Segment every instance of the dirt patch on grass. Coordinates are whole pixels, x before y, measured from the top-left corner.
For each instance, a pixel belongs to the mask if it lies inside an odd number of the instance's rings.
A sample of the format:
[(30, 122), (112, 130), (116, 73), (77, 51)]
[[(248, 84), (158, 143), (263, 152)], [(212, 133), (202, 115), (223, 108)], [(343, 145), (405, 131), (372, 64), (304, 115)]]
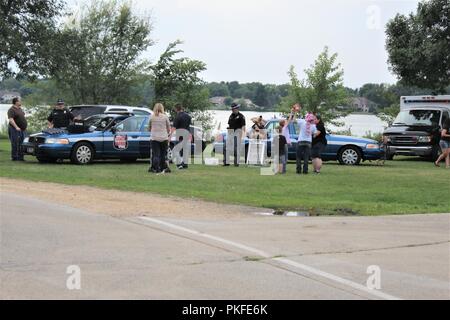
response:
[[(37, 182), (0, 178), (0, 191), (25, 195), (42, 200), (93, 212), (118, 217), (138, 216), (167, 217), (201, 219), (216, 218), (235, 219), (245, 217), (254, 217), (254, 212), (261, 212), (266, 210), (264, 209), (244, 206), (220, 204), (194, 199), (184, 199), (176, 197), (166, 196), (168, 197), (153, 194), (102, 189), (93, 187), (83, 186), (74, 186), (43, 182)], [(267, 213), (272, 211), (267, 209)]]

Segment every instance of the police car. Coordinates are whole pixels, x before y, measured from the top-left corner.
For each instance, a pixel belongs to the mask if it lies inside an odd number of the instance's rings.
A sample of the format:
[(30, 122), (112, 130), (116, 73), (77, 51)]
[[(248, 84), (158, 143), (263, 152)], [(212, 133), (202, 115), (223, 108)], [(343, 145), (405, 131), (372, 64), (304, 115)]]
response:
[[(29, 136), (23, 143), (24, 153), (35, 156), (39, 162), (55, 162), (59, 159), (70, 159), (72, 163), (83, 165), (91, 163), (96, 159), (119, 159), (125, 162), (131, 162), (140, 159), (146, 159), (150, 158), (150, 143), (151, 135), (149, 131), (149, 124), (150, 116), (132, 116), (125, 114), (102, 114), (90, 117), (84, 121), (81, 129), (75, 126), (69, 127), (67, 131), (63, 130), (49, 130)], [(195, 149), (194, 137), (190, 148), (193, 154)], [(201, 132), (197, 137), (203, 136)]]

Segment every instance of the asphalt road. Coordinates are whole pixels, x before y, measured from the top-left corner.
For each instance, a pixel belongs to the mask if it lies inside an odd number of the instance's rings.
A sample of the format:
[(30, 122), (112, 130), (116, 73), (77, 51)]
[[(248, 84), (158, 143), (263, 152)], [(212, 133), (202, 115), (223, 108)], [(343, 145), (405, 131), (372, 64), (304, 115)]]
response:
[[(0, 299), (327, 299), (450, 299), (450, 215), (425, 215), (394, 217), (362, 217), (298, 218), (250, 216), (238, 219), (196, 219), (137, 217), (121, 219), (92, 213), (3, 192), (1, 196), (0, 244)], [(70, 290), (67, 286), (69, 266), (79, 266), (81, 290)], [(378, 275), (369, 283), (382, 285), (380, 290), (367, 288), (367, 280), (372, 275)], [(368, 274), (369, 266), (375, 266), (375, 273)]]

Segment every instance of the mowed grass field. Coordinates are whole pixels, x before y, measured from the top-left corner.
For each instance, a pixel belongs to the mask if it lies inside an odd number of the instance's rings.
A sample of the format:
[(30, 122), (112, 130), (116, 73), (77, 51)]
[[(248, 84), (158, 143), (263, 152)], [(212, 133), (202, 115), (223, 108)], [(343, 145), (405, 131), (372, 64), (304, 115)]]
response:
[(307, 211), (312, 214), (327, 215), (376, 215), (432, 213), (450, 213), (450, 170), (434, 167), (432, 163), (415, 158), (401, 158), (388, 162), (383, 166), (368, 162), (356, 167), (341, 166), (334, 162), (326, 163), (320, 176), (313, 175), (299, 176), (295, 174), (295, 163), (289, 163), (288, 174), (284, 176), (261, 176), (259, 168), (242, 166), (238, 168), (232, 167), (211, 167), (199, 165), (193, 165), (187, 170), (178, 171), (174, 169), (172, 174), (158, 176), (147, 173), (148, 163), (144, 161), (132, 164), (123, 164), (117, 161), (97, 162), (88, 166), (73, 165), (66, 161), (62, 164), (40, 164), (32, 157), (26, 157), (26, 163), (11, 162), (9, 140), (0, 140), (0, 177), (75, 185), (95, 186), (101, 188), (162, 194), (190, 198), (195, 198), (222, 203), (230, 203), (285, 210)]

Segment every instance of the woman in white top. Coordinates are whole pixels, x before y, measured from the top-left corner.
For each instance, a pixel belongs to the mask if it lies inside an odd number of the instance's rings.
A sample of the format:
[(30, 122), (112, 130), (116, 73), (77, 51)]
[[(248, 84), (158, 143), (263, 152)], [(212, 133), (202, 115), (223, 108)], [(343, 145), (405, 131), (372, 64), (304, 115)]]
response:
[(149, 129), (151, 133), (151, 150), (152, 158), (151, 167), (148, 172), (159, 173), (169, 173), (170, 169), (166, 161), (167, 153), (169, 142), (169, 138), (171, 130), (170, 123), (169, 119), (165, 113), (163, 104), (157, 103), (154, 107), (152, 116), (150, 120)]

